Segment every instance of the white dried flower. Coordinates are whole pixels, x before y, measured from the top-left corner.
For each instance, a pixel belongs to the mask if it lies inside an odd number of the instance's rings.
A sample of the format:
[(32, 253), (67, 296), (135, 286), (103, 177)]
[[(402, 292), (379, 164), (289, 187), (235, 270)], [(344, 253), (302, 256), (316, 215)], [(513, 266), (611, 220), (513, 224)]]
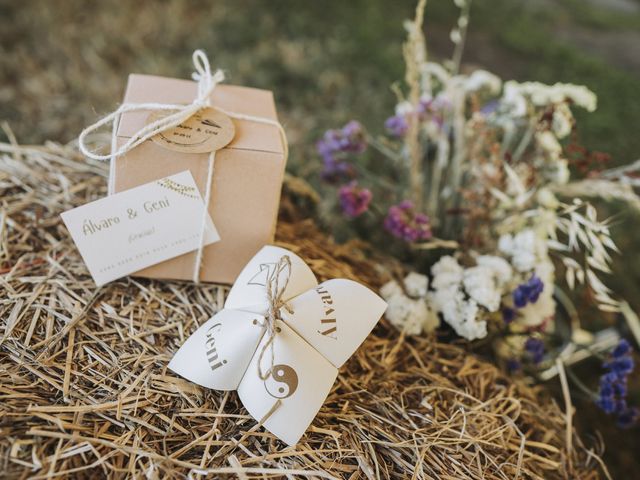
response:
[(388, 302), (388, 307), (385, 313), (386, 318), (398, 329), (409, 335), (418, 335), (424, 332), (430, 332), (439, 326), (439, 319), (436, 313), (431, 310), (425, 298), (428, 286), (428, 277), (412, 272), (403, 280), (408, 293), (418, 298), (411, 298), (404, 293), (400, 285), (395, 281), (387, 282), (380, 290), (381, 296)]
[(442, 311), (445, 304), (453, 299), (454, 295), (458, 291), (458, 287), (456, 285), (442, 288), (429, 292), (428, 299), (435, 311)]
[(460, 30), (457, 28), (453, 28), (450, 33), (450, 37), (451, 41), (455, 44), (458, 44), (461, 40), (462, 39)]
[(517, 82), (513, 81), (507, 81), (505, 84), (501, 101), (501, 105), (514, 117), (521, 117), (525, 115), (527, 111), (527, 103), (525, 98), (519, 88)]
[(500, 237), (498, 243), (498, 247), (500, 251), (511, 257), (511, 262), (515, 269), (520, 272), (526, 272), (530, 271), (535, 267), (537, 259), (537, 252), (538, 248), (536, 235), (534, 231), (530, 229), (525, 229), (513, 236), (509, 234), (505, 234)]
[(428, 276), (420, 274), (416, 272), (411, 272), (405, 277), (404, 282), (405, 288), (409, 296), (416, 298), (419, 297), (425, 297), (427, 293), (429, 280), (428, 282)]
[(408, 101), (403, 101), (399, 103), (398, 103), (395, 108), (395, 114), (400, 116), (404, 116), (413, 113), (414, 109), (413, 105)]
[(556, 84), (556, 88), (561, 88), (565, 97), (570, 99), (574, 104), (591, 112), (595, 111), (597, 107), (597, 97), (595, 93), (586, 87), (581, 85), (567, 84)]
[(451, 287), (434, 292), (433, 299), (434, 304), (442, 314), (445, 321), (453, 327), (457, 334), (469, 340), (483, 338), (487, 333), (487, 328), (486, 321), (477, 319), (479, 311), (477, 303), (473, 300), (465, 300), (464, 295), (457, 287)]
[(498, 288), (493, 271), (489, 267), (483, 266), (470, 267), (464, 271), (464, 277), (463, 282), (465, 290), (469, 296), (479, 304), (484, 307), (490, 312), (494, 312), (499, 309), (501, 298), (501, 294)]
[(555, 184), (562, 185), (567, 184), (570, 178), (570, 171), (568, 165), (568, 161), (565, 159), (558, 159), (549, 165), (545, 175), (549, 181)]
[(513, 275), (512, 266), (504, 258), (491, 255), (482, 255), (477, 257), (476, 261), (479, 266), (483, 266), (489, 268), (492, 272), (497, 284), (501, 287), (507, 284), (511, 281)]
[(401, 286), (394, 280), (391, 280), (383, 285), (380, 289), (380, 295), (386, 300), (387, 300), (396, 295), (402, 295), (403, 293)]
[(539, 147), (546, 152), (549, 156), (553, 158), (557, 158), (562, 152), (562, 148), (555, 135), (551, 131), (545, 130), (536, 134), (536, 141)]
[(432, 77), (442, 84), (446, 84), (449, 80), (451, 76), (450, 74), (441, 64), (433, 62), (425, 62), (422, 66), (421, 71), (424, 76), (428, 77)]
[(536, 258), (534, 254), (530, 252), (522, 250), (524, 251), (519, 251), (514, 255), (512, 260), (515, 268), (521, 272), (526, 272), (532, 270), (534, 267), (536, 262)]
[(469, 340), (472, 340), (484, 338), (488, 333), (486, 321), (482, 320), (480, 321), (476, 319), (478, 311), (478, 308), (474, 301), (469, 301), (463, 306), (462, 310), (465, 320), (462, 324), (459, 324), (455, 330), (461, 336)]
[(521, 249), (532, 251), (535, 249), (535, 232), (531, 229), (524, 229), (515, 235), (509, 234), (504, 234), (499, 238), (498, 245), (499, 250), (508, 255), (513, 256), (517, 250), (523, 250)]
[(408, 335), (418, 335), (422, 333), (425, 326), (430, 323), (430, 317), (428, 307), (424, 299), (414, 300), (402, 295), (396, 295), (386, 300), (388, 305), (385, 315), (391, 324)]
[(501, 79), (495, 75), (485, 70), (476, 70), (465, 80), (465, 91), (478, 91), (482, 89), (486, 89), (493, 94), (497, 94), (500, 90), (501, 86)]
[(552, 117), (552, 129), (557, 138), (564, 138), (571, 133), (573, 126), (573, 116), (571, 111), (566, 103), (557, 104)]
[(446, 255), (442, 257), (432, 266), (431, 271), (433, 278), (432, 284), (434, 289), (439, 290), (454, 285), (458, 285), (462, 281), (463, 275), (463, 269), (454, 257)]
[(584, 86), (569, 84), (557, 83), (551, 86), (538, 82), (525, 82), (517, 84), (518, 89), (525, 95), (529, 97), (531, 101), (534, 105), (543, 107), (552, 104), (558, 104), (567, 100), (571, 100), (574, 104), (591, 112), (596, 109), (597, 99), (596, 95), (590, 90)]
[(518, 250), (515, 254), (512, 259), (513, 265), (518, 272), (527, 272), (533, 269), (536, 265), (536, 256), (531, 252), (524, 250)]
[(564, 101), (564, 97), (561, 90), (538, 82), (526, 82), (521, 85), (523, 90), (529, 93), (532, 103), (538, 106), (543, 106)]
[(535, 251), (536, 243), (536, 236), (534, 230), (530, 229), (525, 229), (517, 233), (514, 237), (514, 247), (518, 250), (525, 250), (533, 252)]
[(499, 237), (498, 243), (498, 247), (499, 251), (511, 257), (514, 247), (513, 235), (509, 234), (504, 234)]

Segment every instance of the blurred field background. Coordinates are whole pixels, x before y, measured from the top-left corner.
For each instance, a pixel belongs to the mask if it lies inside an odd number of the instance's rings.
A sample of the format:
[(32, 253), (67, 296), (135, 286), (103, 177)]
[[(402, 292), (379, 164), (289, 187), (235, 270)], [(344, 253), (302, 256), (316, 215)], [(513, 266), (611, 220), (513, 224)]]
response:
[[(357, 117), (373, 132), (382, 131), (383, 120), (390, 115), (396, 100), (389, 86), (403, 77), (401, 46), (405, 33), (401, 22), (413, 14), (414, 0), (368, 0), (297, 2), (292, 0), (252, 1), (248, 0), (99, 2), (67, 1), (0, 0), (0, 121), (6, 122), (21, 144), (36, 144), (51, 140), (65, 143), (74, 140), (82, 128), (115, 108), (124, 91), (128, 72), (189, 77), (193, 49), (204, 48), (215, 66), (227, 70), (229, 83), (274, 90), (281, 120), (288, 132), (291, 145), (290, 171), (317, 185), (320, 166), (313, 145), (322, 132)], [(640, 0), (476, 0), (473, 5), (463, 68), (482, 67), (506, 79), (583, 83), (598, 94), (598, 109), (595, 113), (577, 112), (580, 138), (587, 147), (612, 154), (612, 166), (640, 159)], [(640, 312), (640, 228), (640, 215), (614, 205), (602, 213), (616, 214), (614, 231), (622, 252), (611, 283)], [(586, 403), (577, 418), (587, 436), (597, 429), (604, 433), (607, 463), (621, 474), (637, 465), (631, 436), (622, 436)], [(428, 0), (425, 28), (432, 60), (448, 57), (453, 49), (448, 35), (458, 13), (451, 0)]]

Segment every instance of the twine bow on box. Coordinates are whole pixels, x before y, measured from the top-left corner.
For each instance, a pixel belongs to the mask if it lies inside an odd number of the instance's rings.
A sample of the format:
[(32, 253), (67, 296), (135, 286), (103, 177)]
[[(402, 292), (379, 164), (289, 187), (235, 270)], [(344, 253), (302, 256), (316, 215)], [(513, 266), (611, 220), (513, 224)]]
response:
[[(112, 194), (114, 190), (115, 171), (114, 164), (115, 159), (125, 154), (155, 136), (178, 126), (203, 108), (213, 107), (234, 119), (255, 122), (275, 126), (281, 137), (284, 151), (285, 163), (288, 156), (288, 145), (285, 131), (280, 123), (273, 119), (229, 111), (211, 104), (211, 95), (218, 84), (225, 80), (224, 72), (218, 68), (212, 75), (209, 60), (203, 50), (194, 50), (192, 58), (195, 70), (191, 77), (197, 82), (197, 96), (190, 104), (174, 104), (153, 102), (149, 103), (124, 103), (116, 110), (84, 129), (79, 136), (78, 141), (80, 152), (88, 158), (99, 161), (107, 161), (111, 162), (108, 184), (108, 193)], [(172, 112), (149, 123), (135, 133), (121, 146), (117, 147), (117, 133), (119, 124), (123, 114), (138, 111)], [(201, 220), (200, 239), (194, 266), (193, 281), (198, 283), (202, 261), (208, 208), (210, 201), (216, 151), (211, 151), (209, 155), (204, 201), (203, 215)], [(98, 153), (87, 146), (87, 140), (90, 135), (107, 125), (111, 125), (111, 151), (107, 154)]]

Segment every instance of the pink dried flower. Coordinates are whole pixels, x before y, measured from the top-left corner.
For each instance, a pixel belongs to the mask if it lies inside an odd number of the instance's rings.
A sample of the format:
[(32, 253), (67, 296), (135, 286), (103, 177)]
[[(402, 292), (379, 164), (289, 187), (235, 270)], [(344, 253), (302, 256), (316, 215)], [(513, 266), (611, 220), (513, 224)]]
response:
[(384, 226), (391, 234), (408, 242), (414, 242), (431, 238), (432, 234), (430, 227), (430, 221), (427, 215), (415, 211), (414, 205), (411, 201), (405, 200), (399, 204), (390, 207), (387, 216), (384, 221)]
[(357, 181), (353, 181), (348, 184), (341, 187), (339, 191), (339, 199), (344, 214), (349, 217), (354, 218), (368, 210), (373, 195), (369, 189), (359, 187)]

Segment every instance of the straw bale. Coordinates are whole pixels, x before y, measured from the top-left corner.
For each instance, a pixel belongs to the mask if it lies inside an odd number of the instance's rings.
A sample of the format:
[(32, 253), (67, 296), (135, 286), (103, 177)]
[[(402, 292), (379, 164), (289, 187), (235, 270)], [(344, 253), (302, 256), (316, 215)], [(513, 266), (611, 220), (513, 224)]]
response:
[[(71, 145), (20, 146), (0, 143), (0, 478), (194, 478), (207, 473), (210, 478), (483, 479), (599, 478), (607, 474), (596, 451), (587, 449), (567, 422), (566, 405), (557, 405), (540, 390), (506, 378), (498, 369), (456, 345), (437, 342), (434, 337), (406, 339), (383, 321), (342, 370), (327, 400), (306, 435), (295, 448), (289, 448), (258, 426), (241, 405), (235, 392), (224, 393), (200, 388), (167, 371), (168, 360), (185, 339), (222, 306), (228, 287), (126, 278), (96, 289), (59, 217), (61, 212), (105, 195), (106, 166), (85, 162)], [(361, 244), (335, 245), (299, 208), (314, 203), (314, 194), (299, 180), (288, 179), (277, 241), (305, 257), (320, 279), (335, 277), (357, 278), (375, 288), (383, 282), (391, 264)]]

